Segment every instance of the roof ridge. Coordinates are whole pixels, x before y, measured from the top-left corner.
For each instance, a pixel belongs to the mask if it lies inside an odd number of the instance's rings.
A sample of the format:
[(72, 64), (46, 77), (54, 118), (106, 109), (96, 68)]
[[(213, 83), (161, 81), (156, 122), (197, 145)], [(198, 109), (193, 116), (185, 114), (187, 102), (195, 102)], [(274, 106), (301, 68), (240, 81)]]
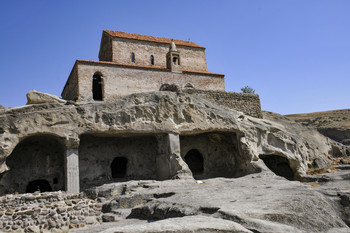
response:
[(170, 44), (173, 40), (176, 45), (180, 45), (184, 46), (201, 48), (205, 48), (193, 42), (189, 41), (180, 40), (168, 38), (159, 37), (143, 35), (139, 34), (130, 33), (118, 31), (104, 30), (102, 31), (113, 37), (123, 38), (139, 40), (144, 41), (149, 41), (159, 43), (161, 43)]

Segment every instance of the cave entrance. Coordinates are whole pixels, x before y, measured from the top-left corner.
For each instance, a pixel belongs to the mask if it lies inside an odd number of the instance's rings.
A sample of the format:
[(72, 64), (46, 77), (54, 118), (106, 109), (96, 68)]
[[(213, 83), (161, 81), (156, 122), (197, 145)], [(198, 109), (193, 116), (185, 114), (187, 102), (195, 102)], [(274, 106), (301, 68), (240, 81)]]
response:
[(281, 176), (289, 180), (293, 180), (294, 178), (294, 174), (289, 164), (288, 158), (287, 160), (286, 158), (276, 155), (261, 155), (258, 157), (260, 157), (268, 168), (277, 175), (280, 176)]
[(111, 170), (112, 178), (124, 178), (126, 176), (127, 168), (128, 159), (124, 157), (115, 157), (111, 164)]
[[(24, 139), (16, 146), (12, 152), (6, 159), (6, 163), (9, 169), (6, 173), (0, 180), (0, 195), (18, 192), (19, 193), (24, 193), (28, 191), (37, 191), (38, 185), (41, 192), (47, 191), (65, 190), (64, 149), (63, 143), (60, 138), (51, 135), (43, 134), (41, 135), (30, 136)], [(45, 185), (45, 183), (49, 183), (49, 185)]]
[(33, 193), (37, 191), (44, 192), (48, 192), (52, 191), (52, 189), (48, 181), (43, 179), (39, 179), (39, 180), (30, 181), (27, 186), (26, 191), (26, 193)]
[(80, 190), (85, 190), (94, 186), (98, 186), (109, 183), (114, 182), (132, 180), (142, 180), (157, 179), (157, 172), (156, 160), (158, 153), (158, 145), (156, 136), (150, 135), (140, 135), (124, 134), (122, 135), (111, 136), (97, 135), (81, 135), (80, 139), (79, 154), (79, 168)]
[(193, 175), (197, 175), (201, 174), (204, 170), (204, 160), (202, 155), (199, 151), (195, 149), (191, 149), (190, 152), (189, 150), (185, 156), (185, 161), (189, 167)]

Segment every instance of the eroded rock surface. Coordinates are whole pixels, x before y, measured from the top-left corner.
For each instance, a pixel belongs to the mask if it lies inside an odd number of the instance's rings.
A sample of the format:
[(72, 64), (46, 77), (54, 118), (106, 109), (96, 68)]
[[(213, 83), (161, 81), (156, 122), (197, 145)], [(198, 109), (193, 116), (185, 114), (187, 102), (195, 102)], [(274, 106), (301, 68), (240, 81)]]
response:
[[(341, 188), (343, 182), (348, 182), (348, 179), (340, 179), (336, 181), (323, 183), (305, 184), (295, 181), (289, 181), (267, 171), (234, 179), (218, 178), (198, 181), (192, 180), (152, 181), (135, 181), (111, 185), (97, 188), (97, 193), (101, 198), (108, 190), (102, 211), (106, 214), (114, 215), (115, 222), (79, 230), (75, 232), (127, 232), (215, 232), (215, 230), (225, 232), (350, 232), (348, 225), (349, 208), (348, 195), (350, 188), (346, 186)], [(335, 176), (347, 174), (348, 176), (350, 171), (346, 173), (331, 173)], [(109, 195), (115, 188), (117, 194), (113, 197)], [(323, 190), (328, 190), (336, 196), (332, 197)], [(124, 192), (120, 194), (120, 187), (124, 187)]]
[[(287, 160), (295, 178), (303, 176), (310, 167), (324, 167), (330, 164), (330, 160), (336, 152), (338, 157), (346, 154), (345, 148), (324, 137), (315, 130), (310, 129), (300, 126), (277, 114), (265, 113), (264, 120), (247, 116), (241, 113), (215, 104), (197, 96), (170, 92), (154, 92), (152, 93), (133, 94), (113, 103), (88, 103), (76, 105), (65, 105), (61, 103), (50, 103), (31, 105), (15, 108), (10, 108), (0, 112), (0, 173), (7, 171), (6, 159), (23, 139), (33, 135), (47, 135), (54, 136), (66, 148), (79, 146), (79, 142), (82, 135), (96, 135), (115, 136), (124, 134), (153, 135), (171, 132), (184, 136), (197, 135), (205, 133), (231, 133), (235, 148), (238, 153), (235, 158), (236, 173), (229, 176), (237, 176), (258, 171), (250, 162), (259, 160), (259, 156), (281, 156)], [(230, 140), (214, 136), (208, 135), (209, 140)]]
[[(131, 95), (113, 103), (68, 103), (50, 102), (0, 110), (0, 191), (10, 191), (24, 179), (34, 174), (42, 176), (40, 161), (34, 171), (29, 159), (26, 163), (25, 155), (28, 151), (37, 156), (50, 154), (48, 150), (37, 150), (45, 144), (47, 148), (54, 148), (54, 153), (61, 153), (70, 148), (91, 153), (98, 147), (110, 147), (103, 154), (113, 150), (113, 145), (122, 144), (126, 154), (128, 144), (135, 148), (146, 143), (148, 148), (158, 147), (152, 153), (164, 154), (164, 139), (173, 137), (178, 139), (179, 145), (167, 145), (176, 151), (170, 156), (174, 159), (167, 166), (150, 156), (148, 162), (160, 163), (162, 168), (177, 170), (176, 176), (159, 178), (157, 170), (148, 166), (144, 168), (149, 177), (143, 179), (178, 179), (165, 181), (145, 180), (141, 181), (134, 177), (124, 177), (116, 182), (108, 175), (91, 180), (88, 175), (111, 166), (102, 160), (96, 160), (99, 156), (79, 156), (87, 161), (81, 163), (81, 183), (86, 185), (84, 193), (74, 197), (64, 194), (54, 198), (44, 193), (33, 197), (31, 203), (26, 203), (26, 194), (11, 195), (1, 199), (0, 219), (3, 229), (27, 231), (74, 228), (76, 232), (228, 232), (347, 232), (349, 222), (349, 170), (343, 169), (337, 173), (330, 172), (316, 176), (306, 175), (309, 169), (327, 168), (335, 157), (346, 159), (347, 147), (323, 136), (315, 129), (305, 127), (277, 114), (264, 112), (262, 119), (247, 116), (239, 112), (221, 106), (194, 95), (169, 92), (155, 92)], [(200, 149), (206, 148), (208, 152), (205, 159), (210, 161), (210, 165), (197, 166), (196, 162), (196, 151), (191, 151), (192, 160), (187, 160), (181, 150), (189, 150), (191, 143)], [(48, 178), (55, 189), (63, 188), (62, 162), (48, 164), (60, 168)], [(36, 219), (47, 207), (52, 215)], [(27, 163), (29, 169), (16, 170), (16, 164)], [(306, 180), (313, 183), (311, 187), (292, 180)], [(17, 222), (19, 214), (25, 221)], [(11, 174), (16, 174), (19, 178), (11, 179)], [(110, 174), (118, 178), (119, 172)], [(73, 198), (76, 203), (65, 202)], [(142, 169), (137, 173), (141, 179)], [(223, 178), (205, 179), (213, 177), (227, 177)], [(92, 187), (101, 183), (105, 185)], [(138, 164), (140, 170), (143, 164)]]

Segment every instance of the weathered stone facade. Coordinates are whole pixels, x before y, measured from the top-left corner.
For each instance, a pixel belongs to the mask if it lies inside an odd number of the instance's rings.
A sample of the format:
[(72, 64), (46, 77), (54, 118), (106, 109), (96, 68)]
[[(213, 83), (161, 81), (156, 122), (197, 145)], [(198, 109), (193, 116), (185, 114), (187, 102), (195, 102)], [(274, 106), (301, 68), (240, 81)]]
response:
[[(207, 68), (205, 52), (205, 48), (192, 42), (168, 39), (169, 38), (163, 38), (147, 36), (115, 31), (110, 31), (104, 30), (102, 36), (99, 57), (100, 61), (108, 61), (120, 64), (132, 64), (140, 66), (153, 66), (163, 68), (167, 68), (167, 63), (165, 54), (167, 54), (169, 50), (169, 44), (173, 41), (176, 45), (178, 51), (181, 55), (181, 63), (183, 70), (207, 71)], [(135, 60), (132, 63), (131, 56), (133, 52), (135, 56)], [(154, 58), (153, 65), (151, 61), (151, 55)]]
[(259, 118), (262, 118), (261, 106), (259, 96), (255, 94), (240, 93), (234, 92), (212, 91), (193, 89), (185, 89), (184, 92), (190, 94), (195, 94), (203, 97), (207, 99), (215, 102), (221, 105), (235, 110), (240, 111), (247, 115)]
[[(304, 127), (277, 114), (261, 112), (259, 95), (225, 92), (223, 75), (206, 72), (204, 48), (193, 43), (117, 32), (104, 32), (101, 44), (100, 61), (77, 61), (68, 80), (62, 95), (65, 99), (32, 90), (27, 95), (27, 106), (12, 108), (0, 107), (0, 232), (64, 232), (72, 230), (76, 232), (101, 232), (98, 225), (106, 221), (104, 232), (298, 232), (300, 227), (307, 232), (345, 229), (349, 221), (349, 193), (343, 194), (332, 187), (327, 195), (337, 199), (333, 204), (305, 185), (283, 179), (309, 181), (331, 179), (326, 177), (312, 177), (307, 173), (311, 170), (329, 169), (334, 157), (344, 157), (343, 164), (347, 161), (345, 154), (349, 155), (349, 148), (322, 136), (314, 129)], [(345, 188), (349, 172), (331, 178), (345, 182), (338, 184)], [(132, 219), (142, 222), (133, 225)]]
[(93, 94), (92, 78), (95, 74), (99, 74), (102, 79), (103, 101), (110, 102), (114, 101), (124, 96), (135, 93), (158, 91), (163, 84), (176, 84), (183, 88), (189, 83), (196, 88), (201, 89), (216, 90), (225, 91), (224, 75), (205, 72), (193, 71), (183, 71), (181, 74), (172, 72), (166, 69), (153, 67), (146, 67), (123, 65), (107, 62), (102, 62), (84, 61), (78, 60), (75, 65), (64, 89), (62, 93), (63, 99), (78, 101), (94, 101)]
[(93, 225), (101, 223), (103, 221), (102, 204), (90, 199), (82, 197), (76, 194), (68, 194), (58, 191), (59, 192), (24, 194), (11, 195), (0, 196), (0, 232), (54, 232), (55, 230), (61, 232), (68, 231), (68, 229), (84, 227), (87, 225)]
[[(117, 32), (103, 31), (99, 57), (101, 61), (89, 61), (77, 60), (62, 93), (63, 100), (48, 94), (32, 91), (27, 94), (28, 105), (22, 109), (2, 109), (0, 129), (0, 194), (33, 192), (37, 190), (46, 191), (65, 190), (69, 193), (77, 193), (90, 187), (112, 182), (139, 179), (148, 179), (163, 180), (175, 178), (191, 178), (193, 173), (196, 178), (234, 177), (257, 170), (249, 164), (253, 156), (247, 152), (241, 139), (243, 133), (234, 125), (229, 130), (214, 113), (204, 116), (205, 108), (212, 104), (208, 100), (202, 112), (194, 105), (192, 98), (204, 97), (225, 107), (241, 111), (248, 115), (261, 118), (260, 101), (257, 95), (242, 94), (225, 92), (224, 75), (207, 72), (205, 48), (191, 42)], [(175, 93), (158, 91), (169, 85), (184, 91)], [(206, 128), (208, 121), (221, 121), (218, 125)], [(195, 123), (196, 114), (200, 114), (199, 125)], [(187, 125), (185, 131), (177, 127), (183, 124)]]
[(130, 94), (151, 91), (158, 91), (163, 84), (175, 84), (183, 87), (190, 85), (199, 89), (225, 91), (224, 75), (208, 72), (206, 63), (205, 48), (191, 42), (119, 32), (111, 31), (103, 31), (99, 56), (100, 61), (89, 61), (77, 60), (69, 77), (62, 93), (64, 99), (76, 101), (105, 101), (109, 102)]
[(191, 178), (193, 173), (195, 178), (234, 177), (258, 171), (253, 162), (267, 156), (279, 156), (285, 158), (285, 165), (290, 166), (292, 177), (297, 178), (305, 174), (309, 166), (323, 167), (329, 164), (328, 156), (337, 146), (313, 132), (306, 142), (291, 130), (267, 120), (248, 116), (195, 95), (162, 91), (161, 92), (133, 94), (112, 103), (52, 103), (29, 105), (23, 107), (0, 110), (0, 194), (41, 190), (65, 190), (70, 193), (76, 193), (91, 186), (134, 179), (148, 179), (163, 180), (175, 178)]

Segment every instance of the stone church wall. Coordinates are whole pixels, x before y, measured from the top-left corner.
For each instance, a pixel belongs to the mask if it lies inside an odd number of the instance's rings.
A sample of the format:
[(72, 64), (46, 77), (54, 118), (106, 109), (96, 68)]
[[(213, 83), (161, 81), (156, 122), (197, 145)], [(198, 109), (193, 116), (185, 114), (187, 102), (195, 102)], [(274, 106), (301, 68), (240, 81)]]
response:
[[(170, 44), (164, 44), (146, 41), (133, 40), (121, 38), (114, 38), (112, 42), (112, 51), (113, 56), (112, 60), (105, 60), (107, 61), (111, 61), (122, 64), (132, 64), (142, 66), (152, 66), (150, 58), (151, 54), (154, 56), (154, 66), (157, 67), (166, 68), (166, 55), (169, 51)], [(199, 48), (183, 46), (177, 45), (177, 49), (180, 53), (181, 59), (181, 65), (184, 70), (207, 71), (207, 66), (205, 52), (205, 48)], [(133, 64), (131, 61), (131, 53), (135, 53), (135, 61)], [(101, 50), (106, 51), (109, 49), (101, 47)], [(108, 46), (108, 43), (105, 44)]]
[(184, 92), (191, 94), (197, 94), (207, 99), (215, 102), (226, 107), (239, 111), (243, 112), (243, 113), (253, 117), (262, 118), (261, 106), (259, 96), (255, 94), (239, 93), (235, 92), (213, 91), (207, 90), (189, 89), (185, 89)]
[(71, 100), (76, 101), (78, 98), (79, 91), (78, 82), (78, 70), (76, 66), (77, 65), (75, 65), (72, 70), (67, 82), (61, 94), (63, 98), (67, 100)]
[[(166, 71), (168, 70), (131, 67), (127, 66), (121, 66), (113, 64), (87, 61), (78, 61), (74, 68), (77, 69), (78, 77), (72, 75), (68, 82), (61, 96), (65, 99), (74, 97), (78, 94), (73, 94), (69, 92), (79, 92), (77, 101), (93, 101), (92, 90), (92, 78), (95, 73), (100, 74), (103, 81), (103, 100), (108, 102), (113, 101), (129, 94), (145, 92), (158, 91), (162, 84), (166, 83), (170, 84), (174, 83), (182, 88), (188, 83), (190, 83), (195, 87), (201, 89), (225, 91), (224, 77), (221, 75), (209, 73), (201, 73), (185, 72), (181, 74)], [(75, 82), (79, 82), (79, 91), (73, 89)], [(76, 71), (72, 71), (73, 75)]]

